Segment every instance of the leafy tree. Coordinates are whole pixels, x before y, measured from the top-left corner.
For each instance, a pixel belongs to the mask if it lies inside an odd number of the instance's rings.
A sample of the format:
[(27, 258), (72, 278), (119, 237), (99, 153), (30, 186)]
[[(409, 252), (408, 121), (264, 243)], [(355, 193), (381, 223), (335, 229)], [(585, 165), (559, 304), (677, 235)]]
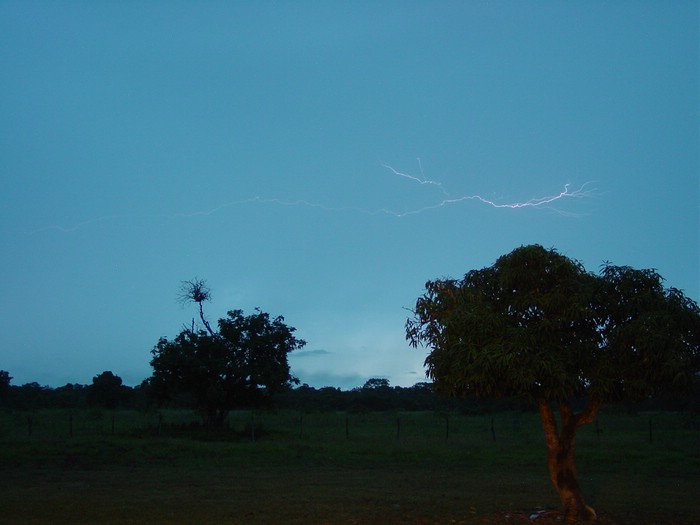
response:
[(152, 351), (153, 375), (148, 385), (156, 397), (162, 400), (170, 399), (183, 394), (190, 396), (210, 427), (221, 427), (230, 410), (237, 407), (257, 406), (295, 381), (291, 375), (287, 357), (289, 352), (303, 347), (305, 342), (294, 337), (295, 328), (287, 326), (281, 316), (271, 319), (268, 314), (257, 310), (254, 314), (245, 316), (241, 310), (230, 310), (227, 317), (218, 321), (218, 332), (214, 331), (204, 317), (201, 303), (209, 298), (209, 293), (203, 281), (185, 282), (191, 292), (190, 299), (199, 304), (201, 319), (206, 329), (185, 328), (172, 342), (162, 337)]
[(24, 410), (32, 410), (49, 406), (48, 401), (52, 390), (47, 386), (43, 386), (36, 382), (32, 382), (17, 386), (11, 386), (10, 396), (13, 407)]
[(390, 387), (390, 383), (388, 379), (384, 378), (369, 378), (365, 383), (362, 388), (364, 390), (368, 390), (387, 389)]
[[(599, 274), (587, 273), (580, 263), (536, 245), (519, 248), (497, 260), (493, 266), (468, 272), (462, 280), (444, 279), (427, 282), (425, 294), (417, 300), (413, 318), (407, 321), (406, 332), (410, 344), (430, 347), (426, 366), (438, 392), (450, 396), (475, 396), (484, 397), (517, 396), (533, 400), (539, 408), (547, 445), (547, 464), (552, 482), (560, 497), (564, 514), (575, 519), (593, 519), (596, 513), (585, 504), (579, 485), (575, 462), (576, 428), (593, 421), (604, 403), (644, 399), (662, 390), (688, 391), (699, 368), (700, 342), (700, 308), (677, 289), (664, 289), (661, 277), (653, 270), (641, 270), (604, 263)], [(559, 410), (559, 425), (553, 412)]]
[(126, 389), (122, 384), (122, 379), (110, 371), (105, 371), (94, 377), (92, 383), (88, 388), (88, 402), (101, 406), (105, 408), (113, 409), (117, 407), (125, 397)]

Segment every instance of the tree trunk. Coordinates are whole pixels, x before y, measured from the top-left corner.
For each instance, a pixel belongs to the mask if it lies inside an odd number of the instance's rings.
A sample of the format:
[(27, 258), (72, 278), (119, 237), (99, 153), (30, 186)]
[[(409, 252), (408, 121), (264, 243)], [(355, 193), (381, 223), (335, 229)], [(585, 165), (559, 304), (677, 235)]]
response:
[(569, 403), (560, 403), (561, 425), (561, 431), (559, 431), (551, 406), (546, 400), (540, 400), (539, 407), (547, 444), (547, 464), (551, 480), (560, 497), (563, 514), (568, 521), (592, 521), (596, 519), (596, 513), (591, 507), (585, 504), (578, 480), (578, 476), (575, 463), (576, 431), (578, 426), (592, 422), (601, 406), (601, 402), (591, 401), (585, 411), (579, 414), (574, 415)]

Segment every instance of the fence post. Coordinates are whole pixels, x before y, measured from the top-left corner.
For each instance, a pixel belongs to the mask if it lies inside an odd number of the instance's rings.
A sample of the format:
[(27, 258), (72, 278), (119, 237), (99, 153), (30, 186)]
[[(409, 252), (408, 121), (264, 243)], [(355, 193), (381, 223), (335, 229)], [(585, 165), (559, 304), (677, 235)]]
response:
[(157, 435), (160, 436), (161, 434), (163, 417), (162, 413), (159, 413), (158, 416)]
[(69, 414), (69, 436), (72, 437), (73, 437), (73, 413)]
[(494, 425), (494, 419), (495, 418), (491, 417), (491, 427), (492, 441), (496, 442), (496, 437)]
[(349, 416), (346, 412), (345, 423), (345, 432), (346, 440), (350, 439), (349, 438)]
[(28, 417), (27, 415), (28, 432), (28, 436), (32, 437), (33, 425), (33, 420), (31, 415), (29, 415)]
[(650, 416), (649, 419), (649, 442), (652, 443), (653, 443), (653, 435), (652, 426), (653, 428), (652, 420), (652, 416)]
[(255, 433), (255, 416), (254, 411), (251, 411), (251, 441), (255, 443), (256, 438)]
[(398, 442), (400, 439), (401, 421), (400, 416), (397, 416), (397, 429), (396, 438)]
[(449, 416), (447, 413), (445, 416), (445, 440), (447, 441), (449, 438)]
[(303, 438), (303, 412), (300, 411), (299, 418), (299, 437), (302, 438)]
[(111, 420), (111, 433), (113, 437), (115, 434), (115, 415), (116, 414), (112, 413)]

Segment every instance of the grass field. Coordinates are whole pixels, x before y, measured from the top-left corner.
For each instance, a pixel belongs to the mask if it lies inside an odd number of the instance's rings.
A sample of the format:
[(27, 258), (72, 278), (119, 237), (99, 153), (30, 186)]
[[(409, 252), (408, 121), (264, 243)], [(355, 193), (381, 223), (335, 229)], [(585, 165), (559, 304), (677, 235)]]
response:
[[(546, 474), (544, 441), (537, 414), (513, 413), (474, 416), (421, 413), (296, 413), (288, 411), (232, 414), (229, 431), (223, 435), (190, 429), (191, 415), (185, 412), (164, 412), (162, 416), (122, 411), (114, 412), (84, 411), (50, 411), (34, 413), (7, 412), (0, 414), (0, 467), (3, 473), (0, 488), (0, 524), (16, 524), (435, 524), (521, 523), (538, 508), (556, 507), (559, 502)], [(578, 443), (578, 469), (585, 496), (606, 524), (700, 524), (700, 434), (698, 417), (680, 414), (630, 415), (603, 411), (598, 424), (580, 428)], [(546, 517), (532, 523), (546, 523)]]

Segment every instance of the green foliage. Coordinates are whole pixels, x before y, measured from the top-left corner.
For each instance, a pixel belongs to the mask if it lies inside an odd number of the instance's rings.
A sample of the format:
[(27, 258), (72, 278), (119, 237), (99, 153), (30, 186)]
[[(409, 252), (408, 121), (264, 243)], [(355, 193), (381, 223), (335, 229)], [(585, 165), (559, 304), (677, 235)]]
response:
[(386, 389), (390, 387), (389, 380), (385, 378), (371, 378), (366, 381), (362, 388), (366, 390), (371, 390)]
[(697, 371), (700, 348), (700, 311), (697, 304), (675, 289), (664, 290), (660, 276), (654, 270), (637, 270), (605, 264), (599, 276), (586, 272), (581, 264), (555, 252), (535, 245), (522, 247), (498, 259), (493, 266), (468, 272), (461, 280), (446, 279), (427, 282), (425, 295), (418, 299), (413, 318), (406, 323), (407, 338), (415, 346), (422, 344), (432, 348), (425, 365), (438, 391), (451, 396), (477, 395), (483, 397), (514, 396), (561, 401), (584, 397), (608, 401), (644, 398), (665, 389), (690, 391)]
[(152, 351), (151, 365), (154, 371), (149, 383), (152, 393), (161, 400), (171, 399), (183, 394), (189, 395), (210, 425), (221, 426), (228, 412), (235, 407), (257, 406), (293, 382), (287, 359), (288, 353), (304, 346), (305, 342), (293, 336), (294, 328), (286, 325), (282, 316), (271, 319), (268, 314), (258, 310), (255, 314), (244, 316), (241, 310), (228, 311), (228, 317), (219, 320), (219, 332), (184, 330), (172, 341), (162, 337)]

